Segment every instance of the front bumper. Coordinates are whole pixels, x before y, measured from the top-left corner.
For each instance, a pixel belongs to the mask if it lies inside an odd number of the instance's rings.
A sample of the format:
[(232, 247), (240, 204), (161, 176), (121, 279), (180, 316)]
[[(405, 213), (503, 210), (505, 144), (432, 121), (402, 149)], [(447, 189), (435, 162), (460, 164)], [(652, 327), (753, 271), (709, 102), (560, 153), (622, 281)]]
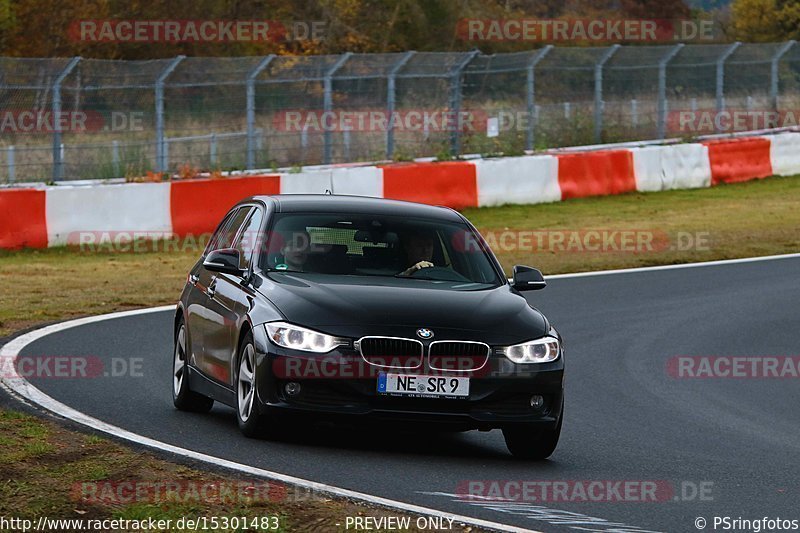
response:
[[(432, 371), (424, 366), (413, 370), (378, 368), (365, 363), (354, 349), (344, 347), (323, 356), (295, 352), (277, 347), (265, 340), (257, 343), (259, 355), (257, 373), (259, 408), (262, 413), (298, 420), (307, 418), (339, 423), (366, 424), (406, 422), (429, 423), (437, 427), (457, 430), (502, 428), (511, 426), (534, 425), (543, 429), (555, 428), (562, 414), (564, 362), (562, 357), (552, 363), (519, 365), (513, 363), (503, 356), (493, 352), (485, 369), (472, 373), (465, 372)], [(377, 375), (380, 371), (443, 376), (470, 376), (469, 398), (459, 399), (399, 397), (377, 394)], [(543, 395), (544, 405), (538, 409), (530, 406), (531, 395)], [(290, 382), (300, 384), (300, 392), (293, 395), (287, 393), (286, 384)], [(295, 373), (287, 372), (287, 368), (299, 370)]]

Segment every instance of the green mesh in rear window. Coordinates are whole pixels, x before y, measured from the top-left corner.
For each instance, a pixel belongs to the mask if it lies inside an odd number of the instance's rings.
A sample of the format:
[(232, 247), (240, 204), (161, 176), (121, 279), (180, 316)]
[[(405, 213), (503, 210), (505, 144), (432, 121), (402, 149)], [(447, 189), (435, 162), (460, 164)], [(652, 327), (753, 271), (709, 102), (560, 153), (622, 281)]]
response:
[(311, 244), (332, 245), (347, 245), (347, 254), (359, 255), (363, 255), (363, 248), (370, 247), (386, 248), (388, 244), (383, 242), (375, 243), (361, 242), (355, 241), (356, 230), (352, 229), (320, 227), (306, 227), (311, 239)]

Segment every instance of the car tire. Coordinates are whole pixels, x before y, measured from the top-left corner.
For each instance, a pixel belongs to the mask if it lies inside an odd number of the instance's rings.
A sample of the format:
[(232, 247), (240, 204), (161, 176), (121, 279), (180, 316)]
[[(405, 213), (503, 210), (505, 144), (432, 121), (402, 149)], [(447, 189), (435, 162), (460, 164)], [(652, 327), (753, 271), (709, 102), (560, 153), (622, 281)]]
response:
[(563, 409), (558, 423), (555, 428), (547, 430), (538, 429), (534, 426), (526, 427), (511, 427), (503, 429), (503, 434), (506, 445), (509, 451), (515, 458), (531, 460), (543, 460), (548, 458), (555, 450), (559, 441), (563, 418)]
[(178, 409), (184, 411), (205, 413), (211, 410), (214, 400), (191, 390), (189, 384), (188, 373), (187, 340), (187, 329), (182, 319), (176, 328), (175, 341), (175, 347), (173, 357), (172, 391), (174, 406)]
[(255, 349), (252, 332), (248, 332), (241, 341), (237, 360), (235, 388), (236, 400), (236, 414), (239, 427), (241, 431), (246, 437), (255, 438), (267, 436), (267, 423), (266, 416), (259, 412), (257, 402), (256, 373), (256, 360)]

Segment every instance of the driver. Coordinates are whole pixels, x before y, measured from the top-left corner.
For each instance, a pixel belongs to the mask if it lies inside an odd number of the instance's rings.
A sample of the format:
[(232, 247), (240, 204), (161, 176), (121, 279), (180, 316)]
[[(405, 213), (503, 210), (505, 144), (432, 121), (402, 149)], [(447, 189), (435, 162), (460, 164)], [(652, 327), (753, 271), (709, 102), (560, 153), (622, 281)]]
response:
[(283, 263), (278, 264), (275, 268), (279, 270), (288, 270), (302, 272), (308, 259), (309, 250), (311, 243), (310, 235), (305, 229), (298, 231), (288, 232), (283, 235), (284, 239), (284, 244), (281, 250), (283, 257)]
[(402, 276), (409, 276), (420, 269), (433, 267), (432, 259), (434, 248), (434, 238), (432, 234), (425, 232), (418, 231), (408, 235), (403, 239), (402, 246), (406, 256), (407, 264), (411, 263), (411, 266), (397, 275)]

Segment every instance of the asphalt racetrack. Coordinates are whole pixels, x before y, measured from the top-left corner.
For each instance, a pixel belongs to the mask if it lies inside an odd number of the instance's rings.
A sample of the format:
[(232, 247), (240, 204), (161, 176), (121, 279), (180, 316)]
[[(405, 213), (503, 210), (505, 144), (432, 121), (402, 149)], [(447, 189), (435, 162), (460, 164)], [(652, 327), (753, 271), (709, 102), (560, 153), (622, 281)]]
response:
[[(141, 376), (87, 379), (30, 379), (33, 384), (51, 397), (102, 421), (163, 442), (280, 473), (454, 513), (543, 531), (696, 531), (696, 519), (706, 519), (705, 530), (713, 530), (714, 517), (800, 519), (800, 418), (798, 380), (780, 364), (781, 378), (751, 376), (761, 367), (748, 362), (737, 370), (738, 377), (719, 375), (734, 367), (718, 366), (711, 378), (695, 357), (722, 357), (732, 365), (735, 357), (793, 356), (795, 367), (800, 355), (800, 258), (550, 279), (548, 287), (527, 297), (554, 322), (566, 340), (566, 410), (561, 443), (549, 461), (523, 463), (509, 456), (500, 433), (419, 434), (399, 428), (397, 432), (307, 431), (278, 442), (247, 439), (239, 433), (233, 410), (217, 404), (208, 416), (175, 411), (171, 400), (172, 312), (157, 312), (87, 324), (49, 335), (25, 347), (22, 356), (68, 355), (141, 360)], [(612, 501), (586, 501), (579, 490), (594, 482), (656, 482), (656, 501), (633, 501), (637, 497), (604, 489)], [(567, 494), (541, 501), (541, 491), (522, 496), (516, 489), (520, 482), (566, 481)], [(460, 498), (466, 484), (484, 481), (484, 494), (509, 497), (511, 501)], [(705, 377), (692, 378), (680, 373), (706, 372)]]

